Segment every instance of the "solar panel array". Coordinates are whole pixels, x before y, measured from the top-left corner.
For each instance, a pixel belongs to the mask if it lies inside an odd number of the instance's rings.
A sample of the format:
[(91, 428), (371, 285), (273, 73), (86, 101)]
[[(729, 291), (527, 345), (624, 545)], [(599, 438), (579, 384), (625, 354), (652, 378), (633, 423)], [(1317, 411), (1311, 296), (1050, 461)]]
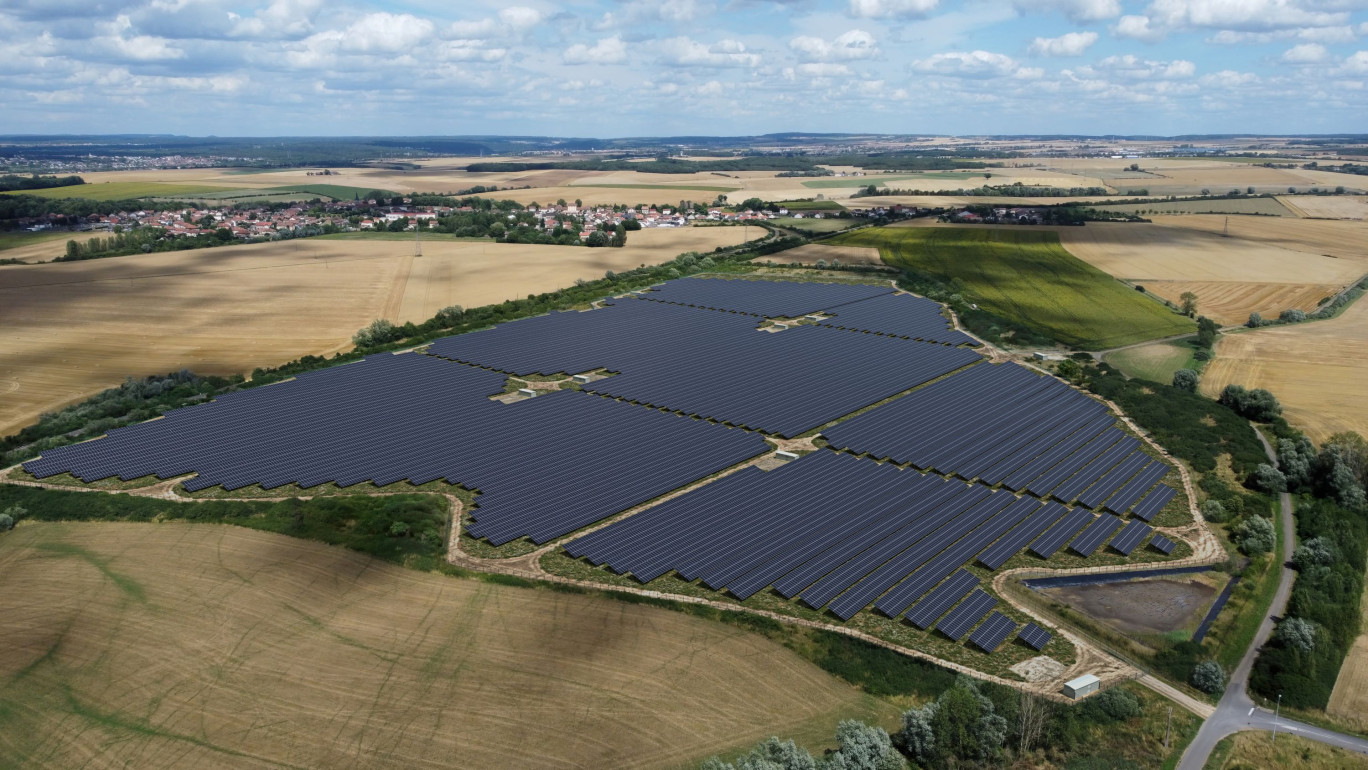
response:
[(855, 331), (862, 331), (950, 345), (979, 344), (972, 337), (955, 329), (942, 312), (942, 306), (934, 301), (908, 294), (886, 294), (854, 302), (830, 309), (828, 318), (818, 322), (823, 325)]
[(895, 290), (889, 285), (882, 285), (776, 281), (759, 279), (685, 278), (667, 282), (640, 296), (653, 301), (774, 318), (791, 318), (837, 307), (876, 296), (892, 294)]
[(1144, 542), (1153, 531), (1153, 528), (1139, 520), (1132, 520), (1112, 539), (1110, 546), (1125, 555), (1129, 555), (1133, 550)]
[(994, 611), (970, 636), (970, 642), (986, 652), (993, 652), (1017, 629), (1017, 625), (1008, 617), (999, 612)]
[(1068, 502), (1077, 500), (1084, 505), (1124, 513), (1167, 473), (1169, 468), (1142, 451), (1139, 441), (1115, 427), (1115, 416), (1103, 405), (1060, 382), (1013, 363), (1001, 365), (979, 364), (823, 431), (832, 447), (958, 477)]
[(998, 599), (976, 588), (968, 597), (953, 609), (937, 624), (936, 629), (955, 641), (959, 640), (997, 605)]
[(487, 397), (502, 390), (503, 375), (416, 354), (386, 355), (303, 375), (296, 380), (229, 394), (207, 404), (171, 411), (162, 419), (114, 430), (104, 439), (47, 451), (24, 467), (40, 478), (67, 471), (88, 482), (116, 475), (127, 480), (151, 474), (164, 478), (197, 472), (185, 487), (194, 490), (220, 485), (229, 490), (257, 484), (269, 489), (293, 482), (307, 488), (331, 481), (344, 487), (366, 481), (382, 485), (404, 480), (419, 484), (439, 479), (481, 491), (470, 533), (498, 544), (526, 535), (539, 543), (570, 532), (764, 452), (768, 447), (758, 435), (571, 391), (556, 392), (514, 404), (498, 404)]
[(1111, 515), (1102, 515), (1088, 525), (1084, 529), (1069, 545), (1070, 549), (1085, 557), (1093, 553), (1123, 525), (1123, 520)]
[(441, 357), (521, 375), (583, 372), (601, 368), (621, 373), (584, 386), (591, 392), (788, 437), (797, 435), (981, 359), (974, 351), (808, 325), (774, 333), (758, 331), (753, 317), (630, 299), (594, 311), (554, 313), (434, 342), (429, 352)]
[(1029, 623), (1018, 633), (1018, 638), (1027, 645), (1037, 650), (1042, 650), (1049, 642), (1052, 638), (1052, 634), (1044, 630), (1034, 623)]
[(1163, 554), (1168, 555), (1172, 553), (1176, 545), (1172, 540), (1162, 535), (1157, 534), (1151, 539), (1150, 546)]

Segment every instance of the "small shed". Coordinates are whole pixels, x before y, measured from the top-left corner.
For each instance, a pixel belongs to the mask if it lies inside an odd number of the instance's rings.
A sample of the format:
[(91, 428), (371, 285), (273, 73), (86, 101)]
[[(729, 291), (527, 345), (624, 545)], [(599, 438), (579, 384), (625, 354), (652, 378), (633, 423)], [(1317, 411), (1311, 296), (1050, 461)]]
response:
[(1073, 699), (1079, 699), (1097, 691), (1100, 689), (1100, 680), (1097, 676), (1090, 674), (1086, 674), (1069, 681), (1064, 684), (1063, 691), (1065, 695)]
[(517, 391), (518, 395), (526, 397), (534, 397), (537, 395), (537, 391), (533, 389), (527, 388), (522, 388)]
[(776, 451), (776, 457), (783, 460), (795, 460), (800, 456), (794, 452), (783, 450)]
[(580, 374), (578, 375), (574, 375), (572, 378), (575, 383), (582, 384), (586, 384), (592, 381), (590, 375)]
[(776, 330), (785, 330), (789, 328), (787, 323), (774, 323), (772, 328)]

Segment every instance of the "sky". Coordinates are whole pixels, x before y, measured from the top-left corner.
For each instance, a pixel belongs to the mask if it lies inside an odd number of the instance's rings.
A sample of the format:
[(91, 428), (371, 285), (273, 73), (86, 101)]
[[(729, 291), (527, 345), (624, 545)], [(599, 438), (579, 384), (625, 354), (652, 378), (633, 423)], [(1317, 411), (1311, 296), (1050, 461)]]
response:
[(0, 0), (0, 133), (163, 133), (222, 136), (495, 134), (595, 137), (755, 134), (786, 131), (927, 134), (1132, 134), (1368, 132), (1368, 0), (671, 0), (456, 1), (269, 0)]

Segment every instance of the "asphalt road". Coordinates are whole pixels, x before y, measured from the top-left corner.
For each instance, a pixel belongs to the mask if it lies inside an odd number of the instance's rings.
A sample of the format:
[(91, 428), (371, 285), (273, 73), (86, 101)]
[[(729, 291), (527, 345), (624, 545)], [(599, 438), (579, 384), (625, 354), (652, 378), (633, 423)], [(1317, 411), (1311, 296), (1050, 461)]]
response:
[[(1224, 737), (1243, 730), (1274, 730), (1275, 712), (1256, 706), (1246, 693), (1249, 675), (1260, 647), (1267, 641), (1275, 625), (1274, 619), (1283, 616), (1296, 573), (1284, 563), (1279, 584), (1273, 600), (1254, 640), (1237, 667), (1214, 714), (1205, 721), (1179, 763), (1178, 770), (1201, 770), (1215, 746)], [(1279, 717), (1276, 721), (1278, 733), (1288, 732), (1312, 740), (1362, 753), (1368, 755), (1368, 740)], [(1294, 547), (1293, 503), (1290, 493), (1280, 495), (1280, 520), (1285, 546), (1285, 557), (1289, 557)], [(1262, 434), (1255, 430), (1271, 462), (1277, 463), (1275, 452)]]

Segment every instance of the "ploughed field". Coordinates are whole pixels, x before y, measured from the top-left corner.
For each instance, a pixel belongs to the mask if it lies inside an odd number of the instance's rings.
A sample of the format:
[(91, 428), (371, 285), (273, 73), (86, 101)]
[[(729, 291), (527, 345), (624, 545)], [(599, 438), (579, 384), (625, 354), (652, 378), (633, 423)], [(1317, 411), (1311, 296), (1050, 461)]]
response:
[(597, 597), (511, 587), (412, 571), (336, 547), (228, 526), (176, 524), (27, 524), (0, 538), (0, 647), (0, 766), (55, 769), (88, 766), (261, 768), (276, 767), (681, 767), (779, 733), (820, 746), (841, 718), (861, 718), (891, 726), (893, 710), (759, 635), (679, 613)]
[[(666, 261), (683, 252), (736, 244), (765, 233), (761, 228), (716, 227), (643, 230), (631, 233), (627, 247), (616, 249), (453, 241), (423, 242), (423, 257), (414, 259), (411, 241), (310, 239), (39, 265), (0, 266), (0, 389), (0, 434), (9, 434), (36, 420), (38, 415), (118, 384), (126, 377), (160, 374), (185, 368), (204, 374), (228, 374), (350, 348), (352, 333), (375, 318), (422, 322), (450, 304), (474, 307), (573, 285), (574, 280)], [(60, 254), (61, 241), (51, 245)]]

